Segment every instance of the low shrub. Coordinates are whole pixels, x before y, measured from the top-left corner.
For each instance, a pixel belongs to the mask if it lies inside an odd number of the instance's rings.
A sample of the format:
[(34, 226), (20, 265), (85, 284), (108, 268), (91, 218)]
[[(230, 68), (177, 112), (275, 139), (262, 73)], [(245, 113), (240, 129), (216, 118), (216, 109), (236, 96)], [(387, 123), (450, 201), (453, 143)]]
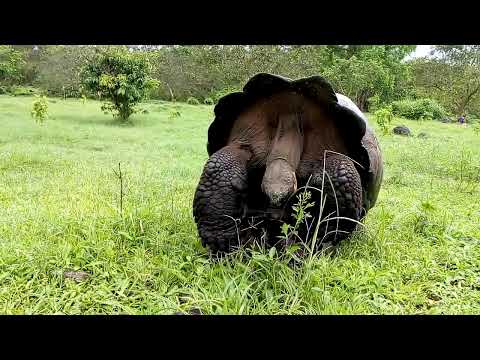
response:
[(383, 134), (386, 135), (389, 133), (390, 125), (393, 119), (393, 116), (392, 107), (390, 104), (390, 106), (376, 110), (373, 115), (378, 125), (381, 129)]
[(40, 94), (40, 92), (37, 88), (25, 86), (13, 86), (9, 89), (9, 93), (14, 96), (27, 96), (36, 95)]
[(47, 100), (45, 96), (36, 96), (36, 100), (32, 103), (31, 117), (32, 116), (38, 124), (43, 124), (48, 117), (48, 104)]
[(200, 101), (194, 97), (189, 97), (186, 102), (188, 103), (186, 104), (195, 105), (199, 105), (200, 103)]
[(227, 87), (225, 88), (211, 93), (210, 97), (213, 101), (214, 102), (218, 102), (219, 99), (233, 92), (237, 92), (241, 91), (241, 89), (234, 87)]
[(209, 105), (214, 105), (214, 100), (211, 98), (209, 97), (204, 100), (204, 104)]
[(421, 99), (416, 99), (414, 100), (408, 99), (397, 101), (392, 102), (392, 110), (394, 115), (403, 117), (409, 119), (416, 120), (429, 119), (440, 119), (446, 115), (446, 111), (439, 103), (432, 99), (426, 98)]

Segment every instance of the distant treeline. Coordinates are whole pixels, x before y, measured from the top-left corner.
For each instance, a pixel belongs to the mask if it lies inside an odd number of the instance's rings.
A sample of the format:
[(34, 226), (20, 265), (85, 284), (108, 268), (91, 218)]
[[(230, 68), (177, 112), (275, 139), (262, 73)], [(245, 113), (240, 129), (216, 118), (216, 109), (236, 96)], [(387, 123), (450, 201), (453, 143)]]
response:
[[(295, 78), (316, 75), (323, 75), (332, 83), (336, 90), (352, 98), (362, 110), (368, 111), (375, 107), (405, 98), (434, 98), (453, 114), (468, 111), (478, 113), (480, 100), (476, 88), (480, 86), (480, 74), (475, 73), (480, 67), (473, 59), (479, 53), (478, 46), (439, 46), (434, 48), (440, 56), (436, 59), (418, 59), (407, 62), (406, 57), (416, 49), (413, 45), (382, 45), (274, 46), (155, 46), (123, 47), (127, 51), (142, 51), (148, 54), (152, 77), (158, 80), (160, 85), (149, 95), (154, 99), (185, 101), (192, 97), (201, 102), (215, 101), (225, 93), (240, 89), (248, 78), (259, 72), (268, 72)], [(51, 96), (80, 97), (83, 93), (80, 76), (81, 69), (95, 54), (108, 46), (26, 46), (0, 46), (0, 86), (6, 87), (14, 85), (32, 86), (42, 90)]]

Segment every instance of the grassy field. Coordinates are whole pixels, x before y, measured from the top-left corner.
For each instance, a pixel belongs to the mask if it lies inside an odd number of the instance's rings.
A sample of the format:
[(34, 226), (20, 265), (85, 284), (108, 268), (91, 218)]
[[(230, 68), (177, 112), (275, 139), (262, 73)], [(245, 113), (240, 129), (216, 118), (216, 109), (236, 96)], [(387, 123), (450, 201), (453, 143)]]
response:
[[(180, 104), (181, 117), (170, 117), (172, 104), (152, 101), (141, 106), (149, 111), (133, 117), (134, 125), (119, 126), (101, 112), (99, 102), (49, 99), (51, 118), (41, 127), (30, 116), (32, 98), (0, 96), (0, 314), (169, 314), (194, 310), (209, 314), (480, 314), (480, 136), (470, 128), (436, 122), (418, 122), (396, 119), (395, 123), (411, 127), (414, 137), (379, 136), (385, 159), (385, 177), (377, 205), (366, 217), (366, 229), (355, 234), (330, 256), (315, 256), (294, 269), (274, 254), (259, 251), (249, 258), (237, 255), (216, 263), (209, 260), (197, 237), (191, 209), (193, 194), (206, 158), (206, 130), (212, 118), (212, 107)], [(119, 162), (125, 175), (126, 190), (122, 220), (119, 210), (119, 181), (114, 174)], [(81, 271), (89, 274), (82, 282), (64, 277), (64, 271)], [(416, 137), (421, 132), (427, 132), (428, 138)]]

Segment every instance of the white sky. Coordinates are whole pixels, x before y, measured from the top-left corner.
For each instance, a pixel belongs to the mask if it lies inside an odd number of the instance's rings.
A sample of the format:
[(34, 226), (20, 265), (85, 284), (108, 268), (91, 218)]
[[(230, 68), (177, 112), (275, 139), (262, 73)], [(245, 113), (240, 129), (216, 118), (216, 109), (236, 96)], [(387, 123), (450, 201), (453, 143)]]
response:
[(416, 58), (421, 57), (428, 56), (430, 51), (432, 50), (432, 46), (434, 45), (417, 45), (417, 47), (414, 53), (409, 56), (408, 58)]

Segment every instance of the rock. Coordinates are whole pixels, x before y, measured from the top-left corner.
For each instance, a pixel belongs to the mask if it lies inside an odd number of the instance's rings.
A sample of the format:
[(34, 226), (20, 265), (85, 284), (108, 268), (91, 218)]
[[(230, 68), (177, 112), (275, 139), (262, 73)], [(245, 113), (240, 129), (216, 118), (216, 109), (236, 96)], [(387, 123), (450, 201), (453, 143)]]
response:
[(410, 129), (405, 126), (398, 126), (393, 129), (393, 133), (399, 135), (407, 136), (411, 136), (411, 132)]
[(65, 278), (66, 278), (74, 280), (78, 282), (84, 281), (89, 275), (88, 273), (81, 271), (66, 271), (63, 273), (64, 277)]

